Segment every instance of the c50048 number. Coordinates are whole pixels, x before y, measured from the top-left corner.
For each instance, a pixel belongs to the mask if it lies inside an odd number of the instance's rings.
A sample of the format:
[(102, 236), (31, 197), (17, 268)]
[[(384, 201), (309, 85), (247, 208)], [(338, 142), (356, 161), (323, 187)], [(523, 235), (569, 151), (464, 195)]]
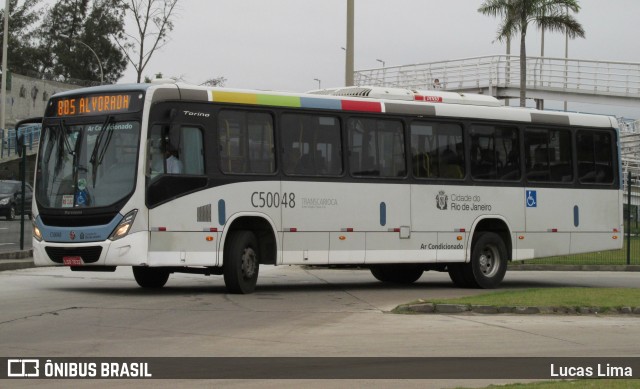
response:
[(253, 207), (258, 208), (278, 208), (276, 207), (294, 208), (296, 204), (295, 197), (295, 193), (285, 193), (287, 192), (281, 194), (277, 192), (253, 192), (251, 196), (251, 203)]

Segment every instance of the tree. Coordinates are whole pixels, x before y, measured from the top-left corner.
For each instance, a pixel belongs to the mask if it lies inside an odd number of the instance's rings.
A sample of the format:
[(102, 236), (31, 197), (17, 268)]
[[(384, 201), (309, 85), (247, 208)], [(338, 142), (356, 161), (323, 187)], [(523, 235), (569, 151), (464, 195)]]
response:
[(135, 34), (126, 34), (134, 42), (116, 37), (118, 44), (125, 54), (126, 58), (134, 67), (137, 73), (137, 82), (140, 83), (142, 76), (144, 70), (155, 51), (163, 47), (167, 42), (168, 33), (172, 31), (174, 26), (173, 20), (178, 0), (126, 0), (124, 5), (125, 13), (134, 20), (136, 26), (136, 30)]
[(219, 76), (221, 77), (217, 77), (211, 78), (207, 80), (201, 84), (199, 85), (214, 87), (224, 87), (225, 84), (227, 80), (224, 76)]
[(524, 107), (526, 102), (526, 36), (529, 25), (534, 24), (539, 28), (566, 33), (570, 38), (585, 37), (583, 26), (571, 15), (563, 11), (567, 8), (576, 14), (580, 9), (577, 0), (485, 0), (478, 10), (482, 14), (495, 17), (500, 16), (502, 20), (497, 33), (497, 40), (501, 41), (516, 35), (520, 31), (520, 106)]
[[(124, 14), (120, 0), (59, 0), (47, 13), (41, 30), (40, 41), (41, 47), (39, 59), (40, 71), (44, 74), (65, 80), (71, 79), (90, 80), (100, 80), (102, 67), (105, 83), (115, 83), (122, 75), (126, 67), (127, 62), (118, 46), (110, 37), (124, 37)], [(89, 47), (94, 51), (95, 55), (87, 48)]]
[[(38, 48), (35, 38), (36, 31), (41, 19), (41, 11), (38, 6), (42, 0), (26, 0), (20, 5), (18, 5), (18, 0), (10, 0), (10, 11), (9, 24), (10, 22), (7, 62), (8, 69), (37, 71), (36, 60)], [(4, 7), (0, 11), (0, 20), (4, 20)], [(3, 44), (4, 37), (0, 34), (0, 45)], [(0, 62), (2, 58), (2, 53), (0, 49)]]

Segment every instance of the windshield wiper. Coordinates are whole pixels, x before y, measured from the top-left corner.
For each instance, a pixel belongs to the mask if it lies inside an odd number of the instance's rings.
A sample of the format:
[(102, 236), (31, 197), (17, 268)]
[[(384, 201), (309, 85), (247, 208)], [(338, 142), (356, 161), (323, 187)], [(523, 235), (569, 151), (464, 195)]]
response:
[[(93, 186), (95, 189), (96, 181), (96, 174), (98, 166), (102, 163), (112, 137), (113, 133), (113, 126), (108, 125), (112, 122), (114, 116), (108, 116), (105, 120), (98, 134), (98, 136), (89, 161), (92, 165), (92, 178)], [(107, 136), (105, 140), (104, 146), (101, 146), (106, 131), (107, 129)]]
[(60, 128), (61, 132), (67, 152), (71, 155), (74, 155), (75, 153), (69, 141), (68, 128), (64, 120), (61, 120), (60, 124)]

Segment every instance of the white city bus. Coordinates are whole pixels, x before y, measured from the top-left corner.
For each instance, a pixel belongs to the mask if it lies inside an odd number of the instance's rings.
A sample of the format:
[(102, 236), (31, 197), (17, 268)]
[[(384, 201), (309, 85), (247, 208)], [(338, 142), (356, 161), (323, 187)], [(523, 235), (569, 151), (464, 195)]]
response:
[(222, 275), (230, 293), (250, 293), (255, 289), (260, 265), (327, 265), (367, 267), (378, 281), (411, 284), (427, 270), (446, 271), (457, 286), (494, 288), (503, 280), (508, 261), (622, 248), (622, 198), (617, 121), (609, 117), (503, 107), (496, 99), (479, 95), (380, 88), (347, 88), (299, 94), (223, 89), (168, 83), (94, 87), (57, 94), (50, 99), (43, 121), (43, 133), (37, 161), (34, 203), (34, 262), (41, 266), (62, 265), (76, 271), (113, 271), (118, 266), (131, 266), (138, 285), (154, 289), (164, 286), (172, 272)]

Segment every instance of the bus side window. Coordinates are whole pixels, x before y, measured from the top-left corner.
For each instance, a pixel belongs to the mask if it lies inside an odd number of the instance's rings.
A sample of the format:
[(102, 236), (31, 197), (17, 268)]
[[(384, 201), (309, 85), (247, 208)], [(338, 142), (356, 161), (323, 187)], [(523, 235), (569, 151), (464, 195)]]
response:
[(465, 175), (464, 162), (464, 150), (462, 128), (459, 124), (415, 121), (411, 125), (412, 170), (415, 178), (425, 178), (463, 179)]
[(530, 129), (525, 129), (525, 148), (526, 176), (529, 181), (538, 182), (573, 182), (571, 132), (564, 130)]
[(342, 154), (340, 122), (337, 117), (287, 113), (282, 115), (281, 127), (282, 135), (283, 170), (286, 175), (322, 176), (328, 175), (333, 176), (342, 174)]
[(381, 177), (405, 177), (406, 169), (403, 126), (402, 122), (395, 120), (364, 118), (355, 118), (348, 121), (348, 134), (350, 154), (350, 167), (352, 176)]
[(224, 174), (270, 174), (275, 172), (275, 148), (273, 130), (273, 118), (269, 113), (237, 110), (222, 110), (219, 115), (218, 124), (219, 166)]
[(518, 155), (519, 147), (518, 129), (509, 127), (501, 127), (490, 125), (473, 125), (471, 132), (471, 174), (474, 179), (485, 180), (495, 180), (514, 181), (520, 179), (520, 164)]
[(578, 176), (581, 183), (604, 184), (612, 184), (614, 175), (613, 170), (612, 141), (612, 134), (600, 131), (581, 130), (577, 132), (578, 162)]

